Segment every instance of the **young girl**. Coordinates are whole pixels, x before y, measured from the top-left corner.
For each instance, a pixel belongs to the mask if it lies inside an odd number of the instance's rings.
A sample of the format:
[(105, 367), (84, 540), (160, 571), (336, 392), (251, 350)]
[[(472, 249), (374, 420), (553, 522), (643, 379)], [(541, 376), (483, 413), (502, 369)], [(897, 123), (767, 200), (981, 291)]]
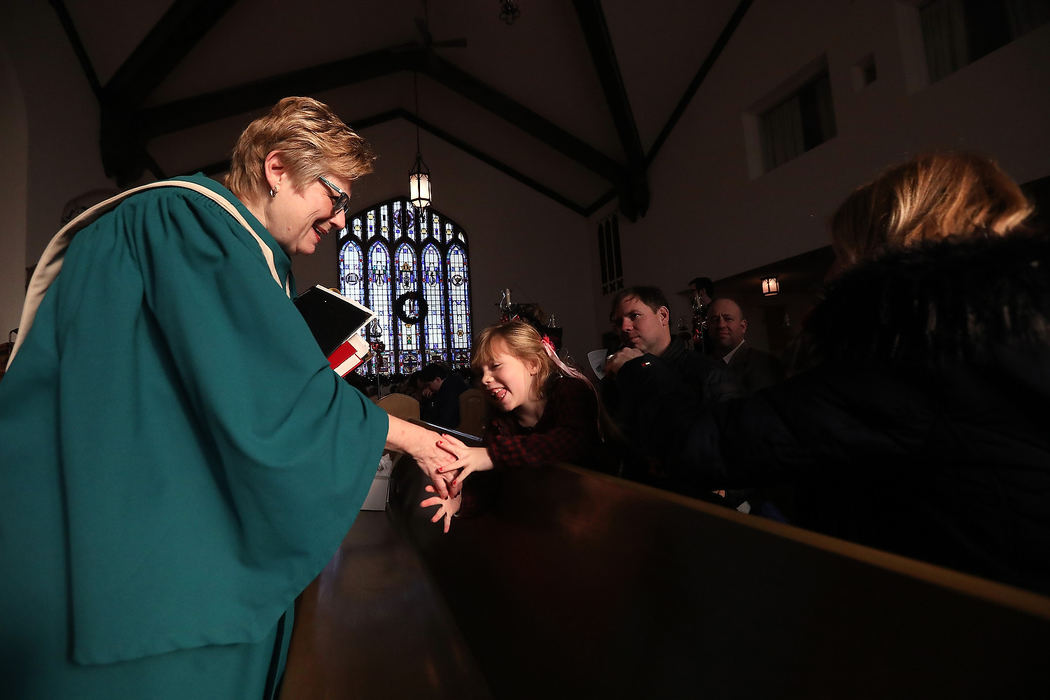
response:
[(440, 506), (433, 518), (434, 523), (444, 517), (447, 532), (450, 516), (459, 509), (462, 484), (471, 473), (495, 469), (531, 467), (560, 462), (595, 468), (601, 462), (602, 446), (599, 431), (597, 397), (589, 382), (577, 371), (566, 366), (557, 356), (551, 343), (526, 322), (513, 321), (486, 328), (477, 339), (472, 365), (496, 411), (485, 430), (485, 447), (468, 447), (452, 436), (442, 435), (439, 445), (456, 456), (456, 461), (441, 471), (450, 481), (454, 497), (445, 501), (435, 496), (423, 502), (423, 506)]

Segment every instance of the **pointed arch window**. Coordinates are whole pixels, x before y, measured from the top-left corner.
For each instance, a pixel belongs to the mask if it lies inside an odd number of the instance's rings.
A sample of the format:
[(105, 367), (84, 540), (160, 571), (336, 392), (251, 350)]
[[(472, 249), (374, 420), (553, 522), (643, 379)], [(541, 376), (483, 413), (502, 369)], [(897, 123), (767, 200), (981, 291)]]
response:
[(439, 361), (458, 367), (469, 366), (471, 347), (471, 301), (467, 235), (455, 222), (432, 208), (420, 212), (405, 199), (398, 198), (371, 206), (350, 216), (339, 242), (340, 287), (343, 294), (371, 308), (376, 314), (381, 330), (376, 340), (383, 344), (383, 350), (357, 371), (370, 374), (409, 373), (430, 362)]

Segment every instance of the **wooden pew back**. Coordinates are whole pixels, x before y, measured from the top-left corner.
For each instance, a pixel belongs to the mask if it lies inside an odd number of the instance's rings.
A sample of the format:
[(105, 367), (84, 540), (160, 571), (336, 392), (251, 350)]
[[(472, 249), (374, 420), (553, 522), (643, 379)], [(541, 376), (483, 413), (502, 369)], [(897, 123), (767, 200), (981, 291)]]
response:
[[(496, 698), (605, 697), (655, 698), (764, 696), (781, 698), (994, 697), (1045, 696), (1050, 685), (1050, 598), (572, 467), (554, 468), (508, 473), (490, 486), (495, 498), (481, 514), (457, 519), (445, 537), (417, 507), (423, 485), (415, 469), (396, 473), (391, 511), (421, 554)], [(483, 493), (484, 474), (467, 481)]]

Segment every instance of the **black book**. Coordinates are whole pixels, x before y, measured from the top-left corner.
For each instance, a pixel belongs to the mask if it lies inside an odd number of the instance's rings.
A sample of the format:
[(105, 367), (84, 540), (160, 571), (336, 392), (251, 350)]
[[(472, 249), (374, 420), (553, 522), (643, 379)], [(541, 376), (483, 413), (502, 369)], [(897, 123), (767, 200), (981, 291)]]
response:
[(364, 328), (374, 319), (374, 313), (366, 307), (326, 287), (315, 285), (295, 298), (294, 303), (306, 321), (319, 346), (326, 356), (332, 369), (340, 376), (344, 376), (368, 359), (369, 343), (362, 337)]

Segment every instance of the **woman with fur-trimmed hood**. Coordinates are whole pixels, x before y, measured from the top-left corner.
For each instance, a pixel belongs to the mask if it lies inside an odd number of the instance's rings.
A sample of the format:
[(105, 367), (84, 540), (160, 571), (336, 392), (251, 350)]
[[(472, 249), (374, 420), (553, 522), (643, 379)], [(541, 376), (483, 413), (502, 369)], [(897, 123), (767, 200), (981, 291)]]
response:
[(991, 160), (977, 155), (937, 153), (893, 167), (852, 194), (835, 213), (831, 226), (838, 273), (806, 324), (807, 352), (817, 360), (814, 368), (748, 399), (717, 406), (711, 413), (690, 412), (689, 426), (667, 415), (652, 429), (665, 431), (683, 475), (697, 490), (791, 482), (798, 490), (798, 524), (847, 539), (1039, 591), (1050, 592), (1050, 304), (1050, 237), (1023, 227), (1032, 210), (1018, 186)]

